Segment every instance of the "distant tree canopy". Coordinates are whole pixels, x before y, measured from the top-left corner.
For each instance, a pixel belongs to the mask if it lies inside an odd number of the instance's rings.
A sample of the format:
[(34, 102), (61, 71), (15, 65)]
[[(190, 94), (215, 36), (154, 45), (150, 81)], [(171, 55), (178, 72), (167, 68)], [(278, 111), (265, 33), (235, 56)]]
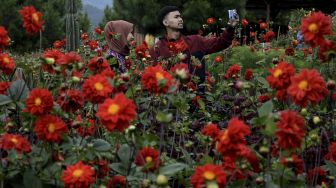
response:
[[(45, 22), (42, 31), (42, 47), (45, 48), (50, 47), (55, 40), (62, 39), (65, 37), (65, 0), (47, 0), (49, 1), (41, 0), (7, 0), (1, 2), (0, 11), (0, 25), (5, 27), (8, 32), (9, 36), (14, 43), (9, 47), (18, 52), (34, 51), (39, 48), (39, 34), (31, 36), (27, 34), (22, 26), (21, 17), (18, 11), (24, 6), (34, 6), (38, 11), (42, 13), (42, 18)], [(78, 16), (79, 23), (81, 24), (81, 29), (85, 31), (89, 28), (89, 21), (86, 15), (80, 12), (79, 11)], [(76, 0), (76, 5), (78, 10), (82, 10), (81, 0)]]
[(228, 17), (228, 9), (237, 9), (238, 13), (243, 17), (245, 13), (245, 8), (246, 0), (218, 0), (214, 1), (204, 0), (134, 0), (113, 0), (113, 8), (106, 8), (104, 12), (104, 19), (100, 25), (101, 27), (106, 24), (107, 21), (113, 20), (122, 19), (126, 20), (135, 24), (141, 32), (146, 33), (150, 33), (157, 34), (164, 29), (160, 25), (157, 20), (157, 14), (161, 8), (167, 5), (173, 5), (179, 7), (181, 11), (184, 21), (185, 28), (187, 32), (194, 32), (198, 30), (205, 23), (207, 18), (212, 17), (216, 19), (221, 18), (225, 21)]

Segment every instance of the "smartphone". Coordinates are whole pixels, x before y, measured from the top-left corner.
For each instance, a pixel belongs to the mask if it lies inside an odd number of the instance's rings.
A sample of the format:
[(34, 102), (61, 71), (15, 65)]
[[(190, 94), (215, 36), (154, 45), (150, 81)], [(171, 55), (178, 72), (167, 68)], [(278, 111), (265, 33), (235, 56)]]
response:
[(233, 10), (228, 10), (229, 18), (229, 20), (234, 20), (238, 19), (238, 15), (236, 9), (231, 9)]

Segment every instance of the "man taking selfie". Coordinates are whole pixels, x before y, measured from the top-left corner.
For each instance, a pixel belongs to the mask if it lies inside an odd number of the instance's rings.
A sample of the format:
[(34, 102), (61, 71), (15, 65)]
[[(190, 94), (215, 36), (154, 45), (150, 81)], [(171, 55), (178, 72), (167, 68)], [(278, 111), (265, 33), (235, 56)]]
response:
[[(177, 6), (165, 6), (159, 11), (158, 19), (161, 25), (165, 27), (166, 31), (166, 35), (158, 41), (156, 43), (150, 50), (150, 54), (155, 64), (161, 59), (166, 59), (173, 56), (177, 53), (182, 53), (186, 55), (186, 61), (189, 66), (190, 73), (194, 74), (200, 78), (200, 83), (204, 83), (205, 79), (205, 65), (203, 59), (204, 55), (213, 53), (224, 49), (230, 46), (232, 42), (234, 34), (234, 27), (238, 24), (239, 20), (238, 14), (236, 17), (238, 19), (231, 19), (228, 24), (228, 27), (221, 33), (219, 37), (211, 38), (206, 38), (199, 35), (190, 35), (186, 36), (181, 34), (181, 30), (183, 29), (183, 20), (180, 12)], [(195, 56), (201, 63), (201, 66), (194, 70), (191, 64), (191, 56)], [(168, 68), (172, 65), (168, 66)]]

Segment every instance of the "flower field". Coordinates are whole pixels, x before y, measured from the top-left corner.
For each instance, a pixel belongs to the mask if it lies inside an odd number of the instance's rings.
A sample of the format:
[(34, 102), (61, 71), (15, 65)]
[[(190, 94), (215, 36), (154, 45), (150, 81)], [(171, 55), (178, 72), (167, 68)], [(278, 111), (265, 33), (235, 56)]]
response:
[[(249, 33), (256, 39), (250, 44), (239, 45), (237, 41), (223, 51), (205, 56), (206, 76), (204, 84), (194, 73), (203, 65), (197, 58), (191, 58), (192, 71), (187, 65), (179, 43), (171, 44), (171, 51), (176, 54), (169, 59), (158, 63), (152, 63), (148, 48), (153, 47), (153, 39), (149, 38), (139, 46), (134, 45), (126, 59), (127, 72), (121, 73), (110, 68), (117, 62), (105, 59), (107, 48), (103, 32), (98, 27), (91, 33), (81, 33), (82, 46), (76, 51), (66, 52), (64, 40), (55, 41), (52, 48), (34, 54), (18, 55), (8, 49), (10, 42), (10, 33), (0, 25), (0, 187), (67, 187), (72, 188), (153, 187), (193, 187), (197, 188), (248, 187), (336, 187), (336, 36), (336, 18), (319, 12), (307, 12), (290, 31), (286, 36), (275, 36), (274, 32), (268, 29), (267, 23), (261, 23), (262, 33)], [(25, 7), (20, 12), (22, 23), (28, 36), (40, 32), (43, 24), (43, 15), (32, 7)], [(305, 41), (298, 41), (295, 36), (299, 30)], [(248, 21), (244, 18), (240, 27), (246, 26)], [(209, 26), (215, 21), (207, 19)]]

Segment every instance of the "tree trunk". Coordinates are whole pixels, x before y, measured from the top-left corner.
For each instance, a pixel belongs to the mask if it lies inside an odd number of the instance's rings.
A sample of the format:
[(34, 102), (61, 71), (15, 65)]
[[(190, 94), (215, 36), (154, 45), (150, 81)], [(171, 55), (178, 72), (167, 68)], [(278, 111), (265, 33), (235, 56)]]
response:
[(77, 10), (74, 0), (66, 0), (65, 6), (66, 12), (66, 47), (67, 51), (75, 51), (79, 46), (79, 28)]

